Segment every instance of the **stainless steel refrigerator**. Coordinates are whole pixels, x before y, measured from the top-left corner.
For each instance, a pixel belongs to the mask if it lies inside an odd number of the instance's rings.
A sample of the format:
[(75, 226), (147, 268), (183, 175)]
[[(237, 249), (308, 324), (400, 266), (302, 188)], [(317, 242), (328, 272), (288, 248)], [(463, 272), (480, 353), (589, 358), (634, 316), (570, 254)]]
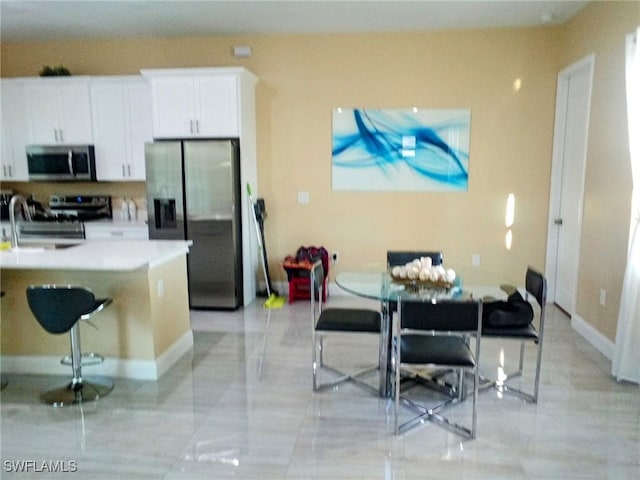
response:
[(190, 307), (195, 308), (234, 309), (243, 304), (243, 291), (241, 239), (241, 205), (239, 144), (237, 140), (185, 140), (181, 141), (157, 141), (145, 145), (149, 239), (185, 239), (193, 241), (187, 260)]

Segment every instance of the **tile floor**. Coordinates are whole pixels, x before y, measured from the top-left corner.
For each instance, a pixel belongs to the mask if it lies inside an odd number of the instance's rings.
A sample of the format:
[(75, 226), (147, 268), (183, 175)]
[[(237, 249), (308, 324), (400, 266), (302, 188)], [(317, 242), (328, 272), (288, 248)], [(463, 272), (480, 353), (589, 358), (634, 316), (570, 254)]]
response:
[[(310, 367), (310, 324), (308, 303), (300, 301), (277, 310), (264, 310), (261, 301), (233, 313), (192, 311), (195, 342), (194, 352), (183, 357), (158, 383), (117, 379), (114, 391), (100, 401), (58, 410), (39, 403), (38, 391), (59, 382), (60, 378), (10, 375), (1, 396), (1, 478), (162, 479), (358, 479), (403, 480), (452, 478), (469, 479), (640, 479), (640, 389), (633, 385), (616, 383), (609, 374), (610, 362), (571, 329), (568, 319), (552, 306), (548, 310), (539, 404), (531, 405), (492, 390), (480, 395), (477, 440), (467, 441), (430, 422), (399, 437), (392, 434), (393, 411), (391, 403), (352, 385), (320, 393), (312, 393)], [(338, 362), (367, 363), (375, 358), (375, 344), (366, 339), (332, 343)], [(484, 341), (483, 369), (487, 372), (500, 355), (500, 345)], [(31, 473), (16, 473), (19, 461), (32, 461)], [(359, 352), (356, 358), (339, 355), (340, 349), (352, 350), (356, 344)], [(343, 304), (346, 297), (331, 297), (330, 304)], [(507, 362), (511, 361), (513, 351), (505, 349)], [(351, 304), (363, 301), (348, 299)]]

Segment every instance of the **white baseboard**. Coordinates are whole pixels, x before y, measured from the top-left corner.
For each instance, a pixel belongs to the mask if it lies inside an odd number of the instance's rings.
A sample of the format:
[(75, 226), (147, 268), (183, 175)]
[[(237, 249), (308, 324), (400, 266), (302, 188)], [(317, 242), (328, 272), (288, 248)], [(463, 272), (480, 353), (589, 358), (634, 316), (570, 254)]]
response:
[[(155, 360), (157, 361), (123, 359), (107, 357), (102, 364), (83, 368), (83, 374), (88, 376), (95, 375), (142, 380), (157, 380), (180, 358), (193, 348), (193, 335), (190, 329)], [(60, 365), (60, 356), (36, 356), (14, 355), (1, 355), (0, 359), (1, 373), (10, 374), (71, 375), (71, 368), (67, 365)]]
[(614, 350), (614, 342), (599, 332), (585, 320), (575, 313), (571, 318), (571, 327), (575, 330), (608, 359), (612, 361)]
[(192, 350), (194, 343), (192, 330), (189, 329), (183, 336), (176, 341), (156, 359), (156, 375), (155, 379), (159, 378), (185, 354), (191, 350)]

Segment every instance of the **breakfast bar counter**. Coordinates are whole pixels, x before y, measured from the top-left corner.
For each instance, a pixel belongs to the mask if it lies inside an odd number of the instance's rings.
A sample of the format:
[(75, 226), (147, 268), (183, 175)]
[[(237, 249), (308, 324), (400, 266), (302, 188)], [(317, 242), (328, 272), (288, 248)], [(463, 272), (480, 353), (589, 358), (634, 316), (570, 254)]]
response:
[(194, 345), (190, 327), (186, 259), (191, 242), (181, 241), (132, 240), (128, 241), (88, 241), (66, 248), (41, 248), (37, 246), (28, 246), (10, 251), (0, 251), (0, 270), (2, 290), (0, 329), (1, 341), (1, 365), (3, 373), (69, 374), (69, 367), (60, 365), (59, 359), (69, 353), (69, 335), (53, 335), (46, 332), (33, 317), (26, 300), (26, 288), (33, 284), (67, 284), (84, 286), (91, 289), (97, 297), (111, 297), (113, 304), (91, 320), (98, 330), (84, 323), (80, 329), (82, 346), (84, 352), (97, 352), (106, 358), (102, 365), (87, 368), (85, 374), (91, 374), (152, 380), (157, 379)]

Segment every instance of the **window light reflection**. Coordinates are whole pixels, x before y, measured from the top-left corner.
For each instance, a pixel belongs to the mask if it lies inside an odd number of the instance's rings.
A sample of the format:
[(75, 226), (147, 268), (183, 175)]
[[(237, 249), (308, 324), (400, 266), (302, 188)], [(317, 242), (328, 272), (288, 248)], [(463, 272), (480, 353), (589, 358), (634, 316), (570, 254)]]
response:
[(515, 197), (513, 193), (510, 193), (507, 198), (506, 207), (505, 222), (505, 226), (509, 228), (513, 225), (514, 221), (515, 213)]
[(505, 225), (508, 229), (505, 236), (505, 246), (507, 250), (511, 250), (512, 246), (513, 238), (513, 234), (511, 228), (513, 226), (515, 219), (515, 195), (511, 192), (507, 197), (505, 212)]
[(519, 78), (518, 78), (514, 81), (513, 88), (514, 92), (516, 92), (520, 91), (522, 84), (522, 80)]

